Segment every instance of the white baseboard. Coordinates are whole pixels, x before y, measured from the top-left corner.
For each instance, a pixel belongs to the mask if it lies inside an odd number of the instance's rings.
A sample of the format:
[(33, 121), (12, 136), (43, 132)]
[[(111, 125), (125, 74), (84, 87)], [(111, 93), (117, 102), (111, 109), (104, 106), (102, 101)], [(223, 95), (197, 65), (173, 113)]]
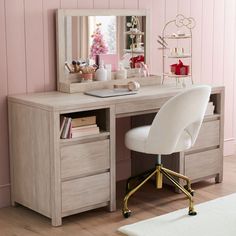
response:
[(9, 206), (10, 204), (10, 184), (6, 184), (4, 185), (0, 185), (0, 208)]

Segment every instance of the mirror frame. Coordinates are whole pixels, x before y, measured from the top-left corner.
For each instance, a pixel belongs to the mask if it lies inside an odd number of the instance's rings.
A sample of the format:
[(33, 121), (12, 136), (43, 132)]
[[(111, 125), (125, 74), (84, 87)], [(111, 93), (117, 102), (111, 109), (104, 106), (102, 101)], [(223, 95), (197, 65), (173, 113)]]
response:
[[(133, 16), (131, 15), (138, 16), (146, 16), (146, 24), (145, 43), (146, 41), (145, 50), (145, 60), (146, 64), (150, 65), (150, 13), (148, 9), (92, 9), (58, 9), (56, 16), (56, 29), (57, 51), (57, 90), (60, 91), (66, 92), (65, 85), (71, 83), (65, 76), (65, 38), (65, 17), (68, 16)], [(105, 81), (104, 83), (107, 83), (111, 81)], [(83, 83), (76, 83), (81, 85), (85, 83)], [(96, 83), (101, 83), (100, 81)]]

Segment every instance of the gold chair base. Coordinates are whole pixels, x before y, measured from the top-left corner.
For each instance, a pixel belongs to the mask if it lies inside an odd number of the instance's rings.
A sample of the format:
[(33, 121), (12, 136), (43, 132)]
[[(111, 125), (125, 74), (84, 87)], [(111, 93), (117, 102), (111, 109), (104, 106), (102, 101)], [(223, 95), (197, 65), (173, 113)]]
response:
[[(131, 211), (128, 207), (128, 201), (131, 196), (139, 189), (151, 178), (155, 175), (156, 175), (156, 187), (157, 189), (161, 189), (163, 185), (163, 175), (170, 181), (174, 184), (175, 188), (176, 187), (186, 195), (189, 200), (189, 210), (188, 214), (192, 216), (197, 214), (197, 213), (194, 209), (193, 199), (193, 195), (194, 191), (191, 188), (191, 182), (189, 178), (188, 177), (178, 173), (165, 168), (161, 165), (157, 165), (155, 170), (151, 173), (140, 183), (135, 187), (129, 191), (126, 195), (124, 199), (123, 211), (123, 215), (126, 219), (127, 218), (131, 215)], [(184, 187), (179, 184), (173, 176), (185, 180), (187, 183)]]

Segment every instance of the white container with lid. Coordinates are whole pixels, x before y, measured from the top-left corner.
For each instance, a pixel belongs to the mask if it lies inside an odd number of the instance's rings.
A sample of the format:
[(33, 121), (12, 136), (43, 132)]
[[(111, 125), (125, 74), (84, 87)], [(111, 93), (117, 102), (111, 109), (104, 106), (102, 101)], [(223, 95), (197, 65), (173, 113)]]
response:
[(107, 71), (104, 67), (104, 64), (102, 60), (99, 66), (99, 69), (96, 70), (95, 76), (95, 80), (98, 81), (106, 81), (107, 79)]

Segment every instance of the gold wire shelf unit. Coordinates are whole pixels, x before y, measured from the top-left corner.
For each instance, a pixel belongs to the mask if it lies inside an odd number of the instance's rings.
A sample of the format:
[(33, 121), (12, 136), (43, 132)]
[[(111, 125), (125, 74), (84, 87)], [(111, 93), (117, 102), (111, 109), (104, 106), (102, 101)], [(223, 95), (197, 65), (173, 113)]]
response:
[[(162, 31), (162, 36), (159, 36), (158, 42), (163, 46), (159, 48), (162, 52), (162, 83), (163, 85), (166, 78), (175, 78), (176, 80), (176, 84), (180, 82), (180, 79), (183, 79), (183, 84), (185, 84), (185, 78), (191, 78), (192, 85), (194, 83), (193, 78), (193, 74), (192, 51), (192, 29), (196, 26), (195, 19), (191, 17), (188, 17), (188, 18), (181, 14), (178, 14), (175, 18), (175, 19), (168, 21), (165, 25)], [(189, 73), (186, 75), (177, 75), (170, 72), (166, 68), (167, 60), (169, 59), (189, 59)], [(168, 44), (169, 40), (177, 40), (176, 45), (178, 45), (178, 40), (189, 40), (189, 52), (187, 53), (183, 53), (183, 52), (180, 54), (176, 53), (176, 54), (171, 53), (171, 48)], [(174, 28), (175, 25), (175, 28), (176, 32), (169, 34), (167, 32), (170, 27)]]

